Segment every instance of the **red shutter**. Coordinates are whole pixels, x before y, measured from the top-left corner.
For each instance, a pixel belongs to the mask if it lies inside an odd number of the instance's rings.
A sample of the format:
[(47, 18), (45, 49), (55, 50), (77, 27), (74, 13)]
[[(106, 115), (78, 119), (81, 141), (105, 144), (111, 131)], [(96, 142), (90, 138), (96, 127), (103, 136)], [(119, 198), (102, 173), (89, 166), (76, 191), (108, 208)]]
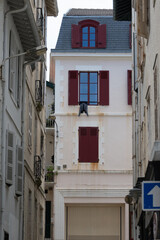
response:
[(100, 105), (109, 105), (109, 71), (100, 71), (100, 85), (99, 83), (100, 87)]
[(99, 25), (98, 28), (98, 48), (106, 48), (106, 24), (102, 24), (104, 25)]
[(78, 105), (78, 71), (69, 71), (68, 87), (68, 105)]
[(80, 26), (78, 25), (72, 24), (72, 48), (80, 48)]
[(132, 71), (130, 70), (128, 70), (127, 75), (128, 80), (127, 78), (128, 81), (128, 105), (132, 105)]
[(129, 46), (131, 49), (132, 45), (132, 40), (131, 35), (132, 37), (131, 30), (131, 23), (129, 26)]
[(96, 127), (80, 127), (79, 130), (79, 162), (92, 162), (90, 163), (98, 162), (98, 128)]
[(96, 163), (94, 162), (98, 162), (98, 128), (96, 127), (90, 127), (89, 130), (89, 162)]

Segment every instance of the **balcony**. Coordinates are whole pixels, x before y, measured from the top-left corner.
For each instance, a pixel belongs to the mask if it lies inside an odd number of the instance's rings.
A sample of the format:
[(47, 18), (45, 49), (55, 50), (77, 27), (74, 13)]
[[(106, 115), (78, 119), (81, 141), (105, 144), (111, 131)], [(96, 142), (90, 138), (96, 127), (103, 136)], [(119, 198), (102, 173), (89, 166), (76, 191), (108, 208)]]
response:
[(36, 80), (35, 83), (35, 94), (36, 108), (39, 113), (41, 111), (43, 106), (42, 101), (43, 100), (42, 95), (42, 87), (41, 80)]
[(49, 128), (54, 128), (55, 120), (53, 119), (48, 118), (47, 120), (46, 118), (46, 127)]
[(35, 180), (38, 186), (40, 186), (42, 182), (41, 180), (42, 172), (41, 159), (39, 155), (35, 155), (34, 158), (34, 170)]
[(53, 170), (54, 170), (53, 166), (49, 165), (51, 166), (46, 166), (45, 175), (45, 182), (54, 182), (54, 174)]

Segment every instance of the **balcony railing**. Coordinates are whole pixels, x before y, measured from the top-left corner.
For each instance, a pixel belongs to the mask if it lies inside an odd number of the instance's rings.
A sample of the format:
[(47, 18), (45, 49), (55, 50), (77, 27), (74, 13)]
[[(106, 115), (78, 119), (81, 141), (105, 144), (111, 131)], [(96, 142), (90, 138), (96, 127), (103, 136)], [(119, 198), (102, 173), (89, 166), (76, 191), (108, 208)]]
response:
[(55, 120), (53, 119), (46, 119), (46, 127), (50, 128), (54, 128)]
[(41, 184), (42, 169), (41, 163), (41, 159), (39, 155), (35, 155), (34, 158), (34, 170), (35, 180), (38, 186), (42, 185)]
[(46, 167), (45, 176), (45, 181), (48, 182), (54, 182), (54, 177), (53, 166), (48, 166)]

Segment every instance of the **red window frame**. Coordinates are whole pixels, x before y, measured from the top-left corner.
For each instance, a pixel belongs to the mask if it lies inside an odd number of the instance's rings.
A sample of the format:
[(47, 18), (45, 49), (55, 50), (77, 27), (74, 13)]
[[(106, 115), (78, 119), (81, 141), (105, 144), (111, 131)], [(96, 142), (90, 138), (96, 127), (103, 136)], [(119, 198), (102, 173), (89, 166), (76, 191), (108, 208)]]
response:
[[(84, 102), (86, 102), (82, 100), (82, 101), (80, 100), (80, 96), (84, 94), (81, 93), (81, 88), (80, 90), (81, 84), (85, 84), (86, 83), (81, 83), (81, 77), (80, 79), (81, 73), (87, 73), (88, 75), (88, 84), (87, 82), (88, 86), (88, 100), (86, 101), (88, 105), (90, 105), (97, 106), (99, 102), (99, 79), (98, 72), (96, 71), (83, 71), (79, 72), (79, 102)], [(96, 73), (97, 75), (97, 83), (91, 83), (90, 81), (91, 77), (90, 79), (90, 73)], [(91, 94), (90, 91), (90, 85), (92, 84), (96, 84), (97, 86), (97, 94)], [(92, 95), (96, 95), (97, 97), (97, 99), (96, 104), (89, 103), (91, 102), (90, 100), (90, 96)]]
[[(80, 30), (81, 48), (97, 48), (98, 31), (99, 22), (92, 20), (84, 20), (79, 22)], [(88, 46), (86, 47), (83, 46), (83, 35), (82, 30), (84, 27), (88, 27)], [(90, 27), (94, 27), (95, 29), (95, 46), (93, 47), (90, 46)]]

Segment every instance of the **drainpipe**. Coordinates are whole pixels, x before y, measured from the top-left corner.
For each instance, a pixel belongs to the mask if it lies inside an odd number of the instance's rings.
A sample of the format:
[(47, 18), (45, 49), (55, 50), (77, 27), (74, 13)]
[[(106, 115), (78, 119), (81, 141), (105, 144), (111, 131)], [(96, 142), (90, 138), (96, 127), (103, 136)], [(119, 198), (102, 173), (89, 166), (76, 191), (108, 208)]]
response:
[(5, 135), (5, 131), (4, 129), (5, 125), (5, 121), (4, 117), (5, 113), (5, 104), (6, 102), (5, 97), (5, 63), (7, 59), (5, 59), (5, 49), (9, 49), (7, 48), (6, 47), (6, 18), (8, 14), (19, 13), (25, 11), (27, 8), (27, 4), (25, 4), (23, 8), (12, 11), (8, 11), (4, 14), (3, 31), (3, 57), (2, 68), (2, 80), (1, 78), (2, 84), (2, 114), (1, 133), (1, 157), (0, 155), (1, 160), (1, 164), (0, 181), (0, 188), (2, 195), (1, 193), (0, 208), (0, 217), (1, 221), (0, 228), (0, 239), (3, 239), (3, 226), (2, 228), (3, 220), (3, 215), (5, 203), (4, 194), (5, 183), (2, 182), (5, 182), (4, 176), (5, 164), (5, 141), (4, 143)]

